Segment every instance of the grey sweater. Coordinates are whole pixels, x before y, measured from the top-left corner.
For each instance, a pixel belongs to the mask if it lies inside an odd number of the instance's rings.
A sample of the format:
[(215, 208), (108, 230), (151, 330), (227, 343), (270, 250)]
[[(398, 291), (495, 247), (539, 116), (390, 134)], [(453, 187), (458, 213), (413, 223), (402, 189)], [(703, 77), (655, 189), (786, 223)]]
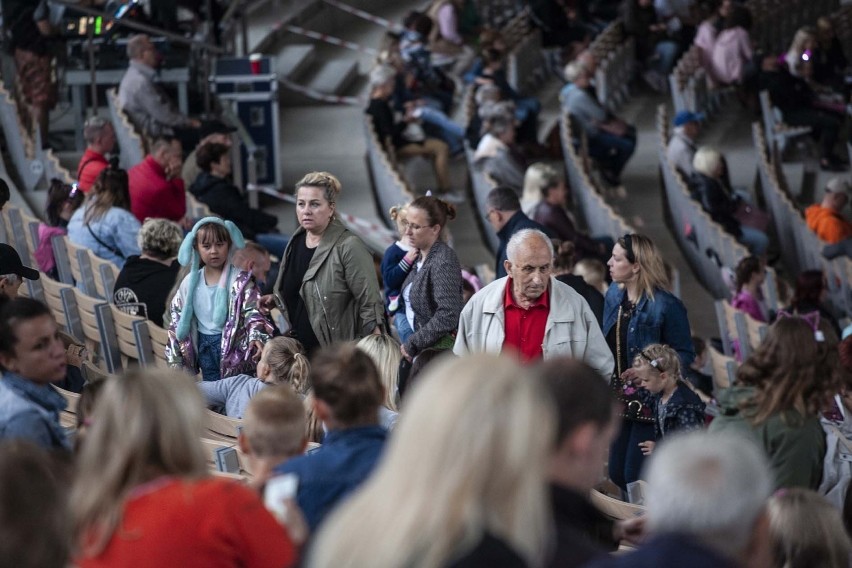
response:
[(233, 376), (216, 381), (204, 381), (197, 384), (206, 401), (208, 406), (224, 406), (226, 415), (231, 418), (242, 419), (250, 399), (268, 385), (258, 378), (243, 374)]

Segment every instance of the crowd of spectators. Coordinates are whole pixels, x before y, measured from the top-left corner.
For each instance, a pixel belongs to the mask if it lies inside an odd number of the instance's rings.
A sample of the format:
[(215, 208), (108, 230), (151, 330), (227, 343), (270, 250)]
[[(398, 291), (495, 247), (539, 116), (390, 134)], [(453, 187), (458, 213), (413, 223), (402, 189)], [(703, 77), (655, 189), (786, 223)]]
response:
[[(852, 337), (825, 302), (829, 284), (820, 269), (800, 272), (792, 297), (773, 313), (764, 298), (770, 239), (757, 207), (731, 185), (723, 153), (700, 143), (702, 113), (677, 112), (667, 156), (707, 214), (752, 252), (735, 267), (731, 305), (767, 327), (764, 339), (747, 351), (734, 341), (738, 366), (728, 385), (706, 374), (715, 341), (694, 337), (685, 304), (674, 294), (669, 269), (657, 244), (645, 234), (588, 235), (573, 217), (570, 189), (538, 145), (539, 100), (513, 90), (505, 75), (506, 50), (498, 33), (483, 32), (477, 52), (464, 0), (434, 0), (425, 11), (406, 14), (401, 34), (388, 34), (377, 66), (370, 72), (368, 113), (384, 150), (395, 157), (426, 156), (433, 162), (437, 190), (392, 208), (398, 236), (379, 262), (339, 215), (341, 180), (324, 170), (306, 173), (293, 187), (297, 228), (290, 236), (277, 232), (278, 217), (250, 207), (231, 178), (231, 126), (180, 115), (152, 79), (159, 55), (147, 36), (135, 36), (128, 44), (129, 67), (119, 90), (119, 103), (150, 144), (146, 158), (126, 171), (118, 167), (113, 126), (99, 117), (86, 121), (77, 184), (51, 183), (32, 269), (13, 246), (0, 243), (0, 491), (0, 556), (19, 566), (213, 566), (540, 567), (545, 566), (848, 567), (852, 546), (849, 461), (839, 454), (849, 431)], [(834, 152), (842, 121), (810, 85), (834, 88), (846, 61), (828, 20), (798, 32), (785, 56), (753, 54), (748, 9), (726, 1), (703, 23), (691, 2), (625, 0), (621, 5), (627, 33), (635, 38), (645, 81), (661, 91), (677, 57), (696, 37), (716, 83), (750, 88), (749, 80), (765, 86), (787, 122), (812, 125), (826, 170), (844, 169)], [(86, 355), (61, 331), (51, 307), (18, 293), (25, 281), (58, 277), (51, 239), (65, 234), (71, 242), (116, 265), (118, 277), (107, 301), (166, 330), (165, 369), (147, 367), (76, 381)], [(628, 197), (620, 178), (637, 145), (636, 128), (605, 109), (591, 90), (596, 60), (586, 48), (619, 3), (558, 0), (529, 4), (546, 44), (572, 53), (561, 98), (615, 196)], [(485, 216), (499, 242), (492, 281), (460, 263), (449, 229), (464, 198), (450, 187), (449, 160), (467, 145), (475, 167), (496, 183), (484, 202)], [(843, 214), (851, 190), (847, 179), (835, 177), (805, 214), (809, 228), (830, 245), (852, 242), (852, 227)], [(204, 409), (241, 421), (234, 440), (247, 484), (211, 473)], [(617, 521), (596, 506), (604, 492), (621, 501), (643, 494), (642, 516)], [(450, 119), (457, 91), (466, 80), (475, 93), (470, 125)], [(18, 67), (41, 61), (31, 35), (14, 44)], [(189, 194), (213, 214), (197, 219), (187, 206)], [(67, 431), (59, 419), (73, 409), (79, 425)], [(60, 392), (81, 393), (75, 410)], [(0, 210), (11, 197), (0, 182)], [(33, 117), (48, 107), (35, 96)], [(622, 545), (637, 550), (610, 556)]]

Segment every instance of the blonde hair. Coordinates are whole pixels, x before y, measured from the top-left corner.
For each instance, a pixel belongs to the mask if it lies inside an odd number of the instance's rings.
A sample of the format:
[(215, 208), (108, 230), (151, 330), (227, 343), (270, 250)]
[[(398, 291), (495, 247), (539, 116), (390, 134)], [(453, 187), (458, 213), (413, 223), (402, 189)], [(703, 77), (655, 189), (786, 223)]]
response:
[(633, 366), (641, 368), (648, 367), (654, 368), (661, 373), (665, 372), (676, 381), (682, 377), (680, 359), (676, 351), (672, 348), (666, 345), (660, 344), (651, 344), (642, 349), (639, 354), (634, 359)]
[(631, 247), (627, 247), (626, 240), (627, 235), (618, 239), (617, 244), (627, 251), (631, 250), (635, 258), (635, 262), (639, 264), (640, 269), (636, 276), (639, 289), (653, 301), (656, 289), (668, 290), (670, 285), (668, 276), (663, 259), (653, 241), (646, 236), (638, 234), (630, 234)]
[(268, 341), (266, 345), (266, 355), (265, 362), (269, 366), (273, 379), (272, 384), (287, 384), (300, 394), (306, 394), (309, 388), (310, 365), (306, 356), (302, 345), (296, 340), (289, 337), (279, 336)]
[(284, 459), (300, 454), (306, 438), (306, 413), (303, 401), (289, 385), (283, 384), (265, 388), (253, 397), (247, 406), (243, 422), (243, 434), (248, 443), (251, 453), (260, 458), (279, 458)]
[(546, 195), (547, 190), (557, 185), (562, 179), (557, 170), (552, 166), (543, 162), (538, 162), (529, 166), (526, 170), (524, 178), (523, 192), (521, 198), (522, 202), (537, 203), (541, 201)]
[(531, 565), (539, 565), (545, 552), (550, 527), (546, 473), (555, 433), (555, 411), (541, 384), (514, 360), (479, 353), (470, 357), (445, 360), (430, 368), (414, 387), (377, 470), (359, 491), (327, 519), (307, 562), (311, 568), (370, 566), (374, 568), (422, 568), (446, 565), (452, 559), (472, 549), (486, 532), (498, 535)]
[(716, 149), (706, 146), (701, 146), (696, 152), (693, 158), (693, 168), (698, 172), (706, 176), (715, 178), (718, 174), (718, 170), (722, 162), (722, 156)]
[(316, 187), (323, 190), (325, 199), (331, 204), (336, 203), (337, 198), (342, 189), (341, 183), (333, 174), (326, 172), (310, 172), (295, 184), (295, 194), (301, 187)]
[(402, 237), (404, 233), (404, 226), (407, 222), (406, 217), (406, 213), (410, 204), (402, 204), (393, 206), (389, 210), (389, 217), (396, 223), (398, 231)]
[(184, 236), (183, 231), (180, 226), (169, 220), (160, 218), (146, 219), (139, 230), (138, 241), (140, 249), (144, 252), (163, 260), (176, 257)]
[(386, 334), (380, 335), (371, 334), (364, 337), (357, 342), (357, 348), (366, 353), (375, 364), (385, 391), (383, 406), (393, 411), (397, 411), (397, 397), (399, 366), (402, 356), (399, 343), (391, 336)]
[(770, 538), (774, 559), (774, 566), (778, 568), (848, 568), (852, 546), (849, 537), (846, 533), (840, 513), (821, 496), (812, 490), (799, 488), (781, 490), (770, 498), (767, 505), (767, 513), (769, 518)]
[(109, 378), (95, 406), (91, 426), (82, 447), (77, 464), (77, 472), (70, 496), (76, 544), (83, 546), (82, 555), (96, 555), (102, 551), (118, 529), (125, 501), (133, 489), (160, 476), (169, 475), (192, 479), (204, 477), (208, 472), (202, 444), (204, 402), (192, 378), (183, 373), (164, 369), (143, 369), (128, 372), (123, 375)]

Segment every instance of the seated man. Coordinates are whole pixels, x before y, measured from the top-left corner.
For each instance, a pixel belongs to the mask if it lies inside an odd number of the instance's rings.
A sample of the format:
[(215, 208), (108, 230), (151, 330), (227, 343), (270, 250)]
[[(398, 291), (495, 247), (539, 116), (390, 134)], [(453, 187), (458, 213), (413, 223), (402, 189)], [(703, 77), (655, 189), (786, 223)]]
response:
[(547, 565), (553, 568), (578, 568), (617, 549), (620, 539), (635, 540), (641, 533), (644, 519), (639, 518), (618, 522), (611, 521), (589, 501), (589, 494), (603, 479), (603, 470), (609, 448), (615, 439), (621, 422), (616, 400), (609, 385), (587, 365), (566, 357), (558, 357), (545, 362), (538, 370), (549, 398), (555, 403), (557, 414), (557, 441), (549, 469), (551, 499), (555, 525), (555, 545), (551, 559)]
[(646, 475), (648, 484), (645, 502), (648, 539), (636, 551), (590, 563), (588, 568), (729, 568), (773, 565), (766, 504), (772, 490), (772, 480), (769, 467), (759, 449), (747, 440), (730, 435), (693, 432), (669, 440), (653, 453)]
[(175, 284), (180, 268), (176, 258), (184, 236), (182, 229), (173, 222), (159, 218), (145, 220), (139, 232), (139, 240), (142, 251), (141, 255), (130, 255), (115, 280), (113, 299), (117, 307), (130, 314), (145, 317), (157, 326), (164, 327), (163, 316), (167, 308), (167, 300), (170, 292)]
[(496, 278), (501, 278), (507, 275), (505, 266), (507, 255), (508, 244), (512, 236), (517, 232), (523, 229), (535, 229), (552, 237), (548, 229), (530, 218), (521, 210), (520, 201), (514, 189), (506, 186), (499, 186), (492, 190), (486, 198), (487, 218), (499, 238), (499, 246), (496, 257), (496, 266), (495, 270)]
[(40, 276), (38, 271), (34, 269), (23, 265), (21, 258), (15, 249), (11, 245), (0, 243), (0, 304), (5, 303), (5, 301), (17, 298), (19, 289), (23, 282), (23, 278), (30, 280), (38, 280)]
[(636, 142), (636, 129), (622, 120), (610, 114), (590, 91), (591, 81), (594, 75), (594, 60), (590, 57), (579, 57), (565, 67), (565, 78), (569, 83), (563, 89), (560, 94), (563, 109), (574, 117), (587, 138), (589, 155), (598, 163), (605, 182), (613, 186), (620, 186), (622, 171), (635, 150)]
[(512, 187), (520, 191), (523, 186), (526, 162), (516, 145), (516, 129), (514, 117), (505, 113), (500, 113), (489, 116), (485, 122), (486, 133), (480, 141), (474, 154), (474, 165), (498, 184)]
[(602, 377), (609, 381), (613, 369), (614, 359), (594, 314), (586, 301), (569, 286), (551, 277), (554, 250), (550, 239), (539, 231), (526, 229), (515, 234), (509, 244), (509, 257), (505, 264), (509, 277), (496, 280), (476, 293), (463, 309), (453, 351), (458, 356), (481, 352), (497, 353), (514, 351), (524, 361), (569, 356), (587, 363)]
[(421, 130), (413, 133), (411, 125), (416, 125), (416, 120), (411, 114), (407, 114), (404, 122), (396, 122), (389, 100), (394, 91), (396, 72), (388, 66), (378, 66), (370, 72), (370, 101), (366, 113), (370, 115), (377, 136), (383, 145), (390, 144), (392, 148), (385, 147), (386, 151), (394, 151), (398, 157), (403, 158), (415, 156), (423, 156), (432, 160), (438, 185), (437, 190), (444, 197), (453, 197), (447, 195), (450, 191), (450, 184), (448, 163), (449, 157), (449, 146), (444, 142), (436, 138), (425, 137)]
[(50, 386), (66, 377), (66, 351), (50, 309), (45, 305), (30, 298), (19, 298), (7, 302), (0, 309), (0, 368), (2, 375), (0, 382), (0, 439), (26, 439), (46, 449), (70, 450), (70, 445), (64, 430), (59, 423), (59, 412), (66, 408), (65, 398)]
[(180, 142), (174, 138), (159, 138), (152, 145), (150, 154), (141, 162), (128, 171), (131, 210), (135, 217), (141, 222), (149, 218), (163, 218), (179, 223), (186, 229), (191, 228), (191, 221), (186, 219), (186, 194), (180, 174), (182, 161), (182, 150)]
[(805, 210), (805, 216), (808, 227), (822, 240), (833, 245), (852, 237), (852, 224), (841, 213), (849, 201), (849, 194), (850, 186), (843, 178), (832, 178), (827, 184), (821, 203), (812, 205)]
[(201, 125), (200, 121), (185, 116), (177, 110), (161, 88), (156, 85), (154, 81), (161, 58), (159, 53), (147, 35), (134, 35), (127, 44), (127, 55), (130, 61), (127, 71), (121, 81), (118, 90), (118, 104), (128, 115), (131, 120), (143, 135), (154, 138), (162, 136), (179, 136), (182, 142), (189, 142), (186, 147), (194, 147), (198, 140), (198, 130)]
[(115, 150), (116, 140), (115, 132), (111, 123), (108, 119), (101, 116), (94, 116), (87, 119), (84, 125), (83, 135), (87, 145), (86, 150), (81, 158), (77, 170), (77, 185), (84, 193), (88, 192), (101, 172), (108, 167), (109, 162), (106, 156)]
[(690, 111), (681, 111), (676, 114), (673, 121), (674, 128), (673, 133), (667, 148), (666, 155), (669, 162), (680, 173), (684, 180), (688, 180), (694, 171), (693, 164), (694, 156), (697, 150), (696, 141), (700, 131), (700, 121), (704, 120), (704, 115), (700, 113), (694, 113)]
[(190, 193), (210, 208), (213, 213), (234, 222), (240, 230), (245, 238), (257, 241), (278, 258), (283, 257), (284, 249), (289, 239), (277, 232), (278, 218), (258, 209), (251, 209), (239, 190), (230, 180), (232, 166), (230, 148), (224, 144), (210, 143), (201, 146), (197, 152), (196, 161), (201, 173), (189, 189)]
[(190, 188), (202, 171), (198, 166), (196, 158), (198, 150), (204, 145), (214, 143), (221, 144), (229, 148), (232, 146), (233, 141), (231, 135), (237, 129), (217, 120), (203, 123), (199, 132), (201, 139), (199, 143), (185, 159), (182, 167), (181, 176), (184, 182), (185, 188)]
[(322, 349), (312, 360), (311, 379), (313, 386), (313, 411), (329, 430), (322, 446), (312, 453), (290, 459), (274, 469), (275, 474), (296, 474), (298, 478), (297, 501), (313, 533), (337, 504), (365, 481), (372, 471), (380, 457), (388, 433), (378, 422), (378, 410), (384, 399), (384, 390), (375, 365), (368, 355), (350, 343)]

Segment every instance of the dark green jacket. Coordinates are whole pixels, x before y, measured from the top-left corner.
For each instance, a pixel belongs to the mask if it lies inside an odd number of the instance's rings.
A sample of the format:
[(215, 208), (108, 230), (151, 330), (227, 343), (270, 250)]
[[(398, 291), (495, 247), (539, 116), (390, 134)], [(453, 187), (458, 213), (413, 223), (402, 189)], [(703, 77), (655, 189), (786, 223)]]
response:
[[(384, 309), (373, 259), (367, 248), (358, 236), (349, 231), (336, 217), (330, 223), (323, 235), (306, 272), (300, 290), (314, 333), (323, 347), (336, 342), (352, 341), (370, 333), (377, 326), (384, 326)], [(280, 307), (284, 309), (285, 304), (281, 295), (282, 279), (290, 258), (296, 235), (305, 231), (300, 226), (291, 238), (285, 251), (274, 289)]]
[(754, 426), (747, 420), (748, 410), (741, 410), (741, 404), (752, 398), (755, 392), (753, 387), (736, 386), (717, 392), (717, 399), (721, 407), (722, 413), (712, 421), (710, 431), (728, 431), (736, 433), (745, 433), (765, 450), (773, 470), (776, 488), (789, 487), (803, 487), (815, 490), (819, 487), (821, 481), (824, 457), (826, 449), (825, 436), (817, 416), (804, 417), (796, 411), (789, 411), (771, 416), (760, 425)]

